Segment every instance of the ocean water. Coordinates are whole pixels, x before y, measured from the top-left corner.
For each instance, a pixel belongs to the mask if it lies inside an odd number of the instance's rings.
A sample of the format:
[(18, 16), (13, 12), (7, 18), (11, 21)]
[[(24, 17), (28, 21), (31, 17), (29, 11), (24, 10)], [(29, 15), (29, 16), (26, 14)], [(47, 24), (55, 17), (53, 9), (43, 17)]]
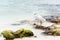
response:
[[(48, 1), (48, 0), (0, 0), (0, 32), (2, 32), (3, 30), (5, 30), (5, 29), (11, 29), (12, 30), (16, 29), (16, 30), (21, 27), (20, 26), (13, 26), (11, 24), (16, 23), (16, 21), (25, 20), (26, 19), (30, 20), (30, 19), (33, 19), (34, 15), (33, 15), (34, 13), (38, 13), (39, 15), (41, 15), (41, 16), (56, 15), (60, 16), (60, 0), (54, 0), (52, 1), (52, 0), (50, 0)], [(50, 37), (47, 37), (47, 40), (49, 40)], [(4, 40), (1, 38), (0, 40)], [(42, 38), (41, 40), (46, 38)], [(54, 38), (53, 36), (51, 39)], [(56, 39), (55, 40), (57, 40), (59, 37)], [(29, 27), (26, 27), (26, 28), (29, 28)], [(39, 33), (38, 33), (39, 34)], [(37, 34), (36, 35), (37, 35)], [(40, 35), (41, 36), (41, 35)], [(53, 40), (54, 40), (54, 39)]]
[[(56, 15), (60, 16), (60, 0), (52, 0), (54, 1), (50, 0), (49, 1), (47, 0), (0, 0), (0, 19), (1, 25), (2, 23), (7, 21), (9, 22), (13, 20), (27, 19), (33, 19), (33, 18), (34, 15), (32, 14), (37, 13), (41, 15), (41, 16), (52, 15)], [(8, 20), (9, 20), (10, 21), (8, 21)]]

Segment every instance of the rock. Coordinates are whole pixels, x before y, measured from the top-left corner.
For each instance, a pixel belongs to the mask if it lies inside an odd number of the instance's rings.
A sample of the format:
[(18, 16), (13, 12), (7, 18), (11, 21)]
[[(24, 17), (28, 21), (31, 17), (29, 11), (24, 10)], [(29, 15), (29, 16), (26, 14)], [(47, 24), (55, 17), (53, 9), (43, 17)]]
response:
[(15, 38), (14, 33), (10, 30), (6, 30), (1, 33), (6, 39), (11, 39)]
[(16, 38), (20, 38), (25, 37), (33, 36), (33, 32), (29, 30), (24, 29), (20, 29), (18, 30), (14, 33)]
[(28, 30), (24, 30), (23, 35), (27, 37), (32, 36), (34, 35), (32, 31)]
[(16, 38), (19, 38), (23, 36), (23, 34), (22, 34), (24, 31), (24, 29), (20, 29), (15, 32), (14, 33)]

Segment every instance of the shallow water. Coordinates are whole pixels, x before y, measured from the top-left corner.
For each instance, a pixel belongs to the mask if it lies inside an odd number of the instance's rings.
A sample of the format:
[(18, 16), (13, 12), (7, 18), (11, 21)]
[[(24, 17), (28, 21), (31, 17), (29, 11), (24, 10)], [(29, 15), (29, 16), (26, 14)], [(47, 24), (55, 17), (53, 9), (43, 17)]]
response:
[[(30, 29), (31, 30), (35, 33), (36, 36), (37, 34), (38, 38), (32, 38), (29, 40), (33, 39), (31, 40), (35, 39), (33, 40), (59, 40), (60, 38), (60, 37), (56, 36), (46, 36), (39, 33), (44, 32), (41, 30), (37, 30), (36, 28), (36, 30), (31, 28), (32, 26), (28, 24), (27, 26), (27, 24), (23, 26), (22, 25), (20, 26), (21, 25), (14, 26), (10, 25), (14, 23), (20, 23), (18, 21), (27, 19), (30, 20), (34, 19), (33, 13), (34, 15), (34, 13), (38, 13), (42, 16), (51, 15), (56, 15), (60, 16), (60, 0), (58, 0), (56, 3), (56, 0), (52, 1), (53, 0), (47, 1), (49, 0), (42, 0), (44, 1), (40, 0), (28, 0), (30, 1), (26, 0), (0, 0), (0, 32), (1, 32), (6, 29), (10, 29), (15, 31), (21, 27)], [(0, 36), (0, 40), (4, 40), (1, 38)], [(27, 39), (27, 38), (26, 37), (26, 39)], [(23, 39), (22, 38), (22, 40), (23, 40)]]

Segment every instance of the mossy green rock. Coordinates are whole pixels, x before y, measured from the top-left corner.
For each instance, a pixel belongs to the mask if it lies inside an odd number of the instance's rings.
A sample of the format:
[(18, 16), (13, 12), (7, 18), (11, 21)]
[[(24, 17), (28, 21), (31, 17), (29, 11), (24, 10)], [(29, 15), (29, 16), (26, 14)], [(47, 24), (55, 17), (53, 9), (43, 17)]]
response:
[(7, 39), (11, 39), (15, 38), (14, 33), (10, 30), (6, 30), (2, 32), (2, 35)]
[(20, 29), (15, 32), (14, 33), (16, 38), (18, 38), (22, 37), (23, 34), (22, 34), (24, 31), (24, 29)]
[(33, 36), (34, 35), (32, 31), (28, 30), (24, 30), (23, 35), (26, 37)]
[(32, 31), (24, 29), (20, 29), (15, 32), (10, 31), (12, 30), (6, 30), (2, 32), (2, 34), (5, 38), (11, 40), (9, 39), (19, 38), (32, 36), (34, 35)]
[(18, 30), (14, 33), (16, 38), (21, 37), (33, 36), (33, 32), (29, 30), (24, 29), (20, 29)]
[(60, 30), (54, 29), (55, 30), (51, 30), (47, 33), (51, 33), (53, 35), (60, 35)]

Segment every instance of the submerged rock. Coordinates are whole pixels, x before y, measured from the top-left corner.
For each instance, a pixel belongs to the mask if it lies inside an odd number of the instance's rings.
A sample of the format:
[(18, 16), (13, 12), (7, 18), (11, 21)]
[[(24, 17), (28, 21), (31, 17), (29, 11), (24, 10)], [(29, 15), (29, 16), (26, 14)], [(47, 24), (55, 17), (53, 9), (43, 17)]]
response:
[(55, 30), (51, 30), (46, 33), (49, 35), (56, 35), (60, 36), (60, 30), (54, 29)]

